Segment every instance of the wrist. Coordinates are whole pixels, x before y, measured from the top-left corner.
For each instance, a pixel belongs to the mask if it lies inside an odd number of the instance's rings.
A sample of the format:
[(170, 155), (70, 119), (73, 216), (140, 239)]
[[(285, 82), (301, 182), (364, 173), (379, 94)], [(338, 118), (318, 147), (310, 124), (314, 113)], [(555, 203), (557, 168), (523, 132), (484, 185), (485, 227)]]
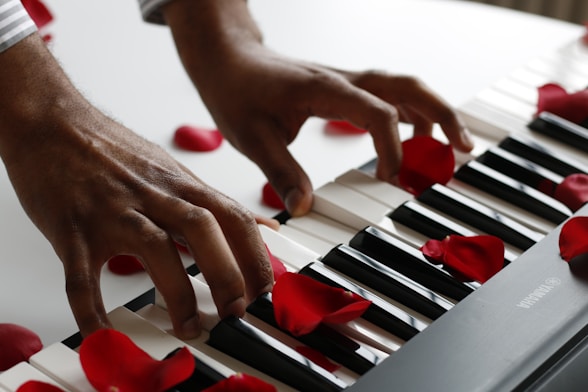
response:
[(165, 19), (171, 30), (180, 57), (186, 69), (198, 87), (205, 82), (207, 71), (219, 69), (226, 65), (241, 61), (241, 54), (248, 54), (262, 46), (262, 35), (249, 11), (246, 0), (174, 0), (164, 6), (162, 10)]
[(0, 155), (7, 165), (20, 157), (32, 155), (26, 151), (43, 144), (55, 142), (59, 137), (58, 133), (67, 128), (59, 125), (70, 121), (72, 114), (86, 112), (90, 106), (73, 86), (38, 35), (34, 34), (0, 54), (0, 83), (3, 87), (3, 92), (0, 96)]

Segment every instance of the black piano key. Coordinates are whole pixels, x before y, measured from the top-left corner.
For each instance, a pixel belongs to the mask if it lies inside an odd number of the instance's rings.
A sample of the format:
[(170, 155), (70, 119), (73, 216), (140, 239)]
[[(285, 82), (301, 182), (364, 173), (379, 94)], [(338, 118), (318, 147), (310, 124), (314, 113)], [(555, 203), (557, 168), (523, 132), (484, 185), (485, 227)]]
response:
[(511, 178), (530, 186), (551, 196), (557, 185), (563, 181), (563, 177), (533, 162), (502, 149), (495, 147), (488, 150), (477, 158), (477, 161), (502, 173), (506, 174)]
[(504, 241), (517, 247), (522, 250), (526, 250), (544, 237), (542, 233), (538, 233), (502, 214), (468, 197), (440, 184), (435, 184), (420, 194), (417, 198), (420, 202), (429, 205), (489, 234), (499, 237)]
[(584, 152), (588, 151), (588, 129), (548, 112), (542, 112), (534, 119), (529, 123), (528, 127), (534, 131), (543, 134), (577, 149)]
[[(193, 355), (196, 365), (193, 373), (188, 379), (170, 389), (169, 392), (184, 392), (201, 391), (226, 378), (223, 375), (219, 373), (197, 357), (198, 356)], [(178, 348), (166, 356), (166, 359), (171, 357), (177, 353), (180, 349)]]
[(427, 325), (404, 311), (386, 301), (372, 292), (361, 287), (338, 275), (322, 265), (315, 263), (311, 263), (299, 271), (300, 274), (307, 276), (327, 285), (340, 288), (356, 294), (371, 302), (371, 304), (361, 317), (366, 320), (404, 340), (409, 340), (421, 331), (425, 329)]
[(419, 284), (379, 262), (346, 245), (339, 245), (322, 258), (322, 262), (340, 272), (349, 276), (375, 290), (395, 300), (433, 320), (439, 317), (452, 307), (451, 303), (433, 291)]
[(529, 212), (537, 215), (557, 224), (561, 223), (571, 215), (571, 211), (561, 203), (539, 191), (518, 181), (514, 180), (503, 174), (476, 161), (471, 161), (458, 169), (453, 177), (471, 185), (511, 203)]
[(304, 391), (339, 391), (344, 389), (348, 386), (335, 376), (298, 353), (293, 349), (241, 319), (231, 315), (217, 324), (210, 332), (208, 344), (230, 356), (239, 360), (296, 389)]
[(500, 142), (498, 146), (505, 150), (534, 162), (564, 177), (572, 174), (579, 173), (588, 174), (588, 167), (561, 154), (549, 149), (549, 148), (531, 139), (521, 135), (512, 135)]
[[(321, 324), (311, 333), (295, 337), (299, 341), (321, 353), (358, 374), (364, 374), (379, 363), (380, 359), (375, 354), (364, 348), (356, 342), (330, 327), (326, 325)], [(279, 329), (293, 337), (289, 332), (280, 328), (276, 320), (272, 300), (271, 293), (265, 293), (260, 296), (248, 306), (247, 311), (251, 314), (272, 326)]]
[(421, 251), (398, 239), (372, 226), (365, 228), (359, 232), (350, 240), (349, 245), (353, 248), (377, 260), (388, 267), (393, 269), (426, 287), (456, 301), (460, 301), (479, 287), (479, 283), (465, 283), (458, 280), (440, 266), (430, 263), (424, 256)]
[[(390, 218), (411, 228), (433, 239), (442, 240), (446, 237), (453, 234), (464, 236), (472, 236), (477, 234), (455, 222), (442, 216), (437, 213), (422, 206), (412, 201), (407, 201), (388, 214)], [(505, 265), (515, 260), (515, 256), (505, 251)]]

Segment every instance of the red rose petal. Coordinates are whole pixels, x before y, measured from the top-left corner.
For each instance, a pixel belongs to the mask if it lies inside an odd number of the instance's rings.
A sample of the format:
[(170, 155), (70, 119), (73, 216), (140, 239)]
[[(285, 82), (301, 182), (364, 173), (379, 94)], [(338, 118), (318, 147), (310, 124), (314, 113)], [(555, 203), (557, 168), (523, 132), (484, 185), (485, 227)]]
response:
[(84, 339), (79, 351), (81, 364), (88, 380), (99, 392), (119, 391), (124, 392), (164, 391), (185, 380), (193, 373), (195, 366), (194, 358), (186, 347), (178, 351), (173, 357), (159, 361), (152, 358), (144, 351), (133, 343), (126, 335), (111, 329), (100, 329)]
[(334, 120), (326, 122), (325, 131), (327, 134), (338, 135), (351, 135), (364, 134), (368, 132), (367, 130), (359, 128), (348, 122), (343, 120)]
[(277, 209), (284, 210), (285, 206), (283, 202), (279, 196), (270, 183), (265, 183), (262, 189), (262, 202), (267, 206)]
[(402, 142), (403, 158), (398, 177), (400, 185), (406, 190), (416, 195), (420, 194), (426, 189), (436, 183), (442, 184), (446, 184), (453, 176), (455, 165), (455, 160), (452, 147), (440, 142), (433, 138), (428, 136), (417, 136)]
[(588, 90), (583, 90), (570, 94), (563, 88), (559, 85), (554, 83), (549, 83), (538, 88), (537, 114), (544, 111), (552, 113), (577, 124), (580, 123), (588, 118)]
[(206, 388), (201, 392), (277, 392), (276, 387), (266, 382), (248, 374), (239, 373), (234, 375), (233, 375), (226, 379), (218, 382), (210, 387)]
[(216, 129), (203, 129), (193, 126), (185, 125), (180, 127), (175, 131), (174, 138), (175, 144), (179, 147), (186, 150), (200, 152), (206, 152), (215, 150), (222, 144), (223, 138), (222, 134)]
[(588, 45), (588, 22), (585, 22), (584, 25), (584, 33), (582, 37), (581, 36), (581, 40), (584, 45)]
[(466, 237), (455, 235), (450, 235), (442, 241), (434, 240), (430, 240), (420, 248), (424, 255), (448, 267), (468, 279), (475, 280), (482, 283), (488, 280), (502, 268), (504, 261), (504, 243), (498, 238), (494, 236), (486, 235)]
[(6, 370), (23, 361), (27, 361), (29, 357), (41, 350), (43, 347), (40, 337), (32, 331), (20, 325), (9, 323), (0, 323), (0, 371)]
[(299, 346), (295, 348), (297, 352), (310, 360), (314, 363), (326, 370), (332, 373), (340, 368), (340, 366), (330, 361), (324, 354), (319, 351), (307, 346)]
[(272, 294), (275, 316), (278, 325), (296, 336), (304, 335), (313, 331), (321, 322), (336, 323), (342, 323), (350, 321), (362, 315), (371, 302), (353, 293), (348, 292), (342, 289), (329, 286), (302, 275), (286, 272), (275, 283)]
[(55, 385), (40, 381), (35, 380), (31, 380), (26, 382), (19, 387), (16, 392), (65, 392)]
[(588, 217), (582, 216), (577, 217), (573, 217), (566, 222), (562, 227), (559, 238), (559, 244), (560, 254), (563, 259), (568, 262), (580, 255), (588, 253)]
[(574, 212), (584, 205), (588, 200), (588, 175), (579, 173), (567, 176), (555, 189), (554, 196), (556, 199), (564, 204)]
[(142, 263), (136, 257), (128, 255), (117, 255), (108, 260), (107, 265), (109, 270), (114, 273), (120, 275), (129, 275), (138, 272), (144, 271), (145, 269)]
[(269, 256), (271, 264), (273, 270), (274, 280), (275, 281), (283, 274), (287, 272), (287, 270), (285, 266), (282, 261), (273, 255), (267, 245), (265, 245), (266, 247), (267, 252)]
[(53, 17), (51, 13), (45, 5), (39, 0), (22, 0), (22, 3), (29, 15), (39, 29), (43, 27), (52, 21)]

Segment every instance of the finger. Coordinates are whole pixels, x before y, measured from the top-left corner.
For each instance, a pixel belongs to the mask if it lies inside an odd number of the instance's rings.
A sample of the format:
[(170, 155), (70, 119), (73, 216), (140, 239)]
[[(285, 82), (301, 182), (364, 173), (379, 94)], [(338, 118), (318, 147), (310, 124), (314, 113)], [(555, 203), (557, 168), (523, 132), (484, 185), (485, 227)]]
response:
[[(153, 203), (150, 217), (169, 232), (175, 236), (183, 238), (190, 250), (199, 269), (206, 279), (209, 286), (220, 317), (225, 317), (232, 314), (240, 316), (244, 313), (246, 305), (244, 280), (235, 258), (215, 217), (209, 209), (200, 206), (214, 205), (216, 200), (220, 195), (207, 187), (198, 184), (192, 190), (188, 189), (182, 191), (188, 201), (167, 196), (163, 199), (159, 198), (159, 203)], [(169, 207), (164, 211), (157, 205), (165, 205)]]
[[(312, 186), (309, 178), (303, 169), (290, 153), (287, 147), (287, 142), (281, 138), (279, 130), (271, 129), (273, 125), (265, 124), (257, 126), (257, 132), (266, 135), (266, 139), (262, 142), (256, 143), (253, 145), (245, 147), (243, 152), (259, 166), (272, 186), (278, 194), (284, 203), (289, 213), (293, 216), (298, 216), (303, 215), (309, 211), (312, 205)], [(267, 129), (260, 129), (263, 127)]]
[(193, 289), (171, 236), (149, 219), (138, 212), (124, 218), (126, 222), (125, 229), (131, 226), (131, 230), (124, 230), (134, 234), (132, 239), (127, 240), (125, 245), (131, 252), (127, 252), (137, 257), (142, 261), (154, 284), (164, 298), (175, 332), (180, 338), (189, 339), (198, 336), (200, 332), (200, 326), (196, 300)]
[(309, 107), (313, 115), (325, 118), (345, 119), (360, 128), (365, 129), (371, 133), (378, 158), (376, 174), (380, 179), (387, 181), (393, 181), (399, 169), (402, 156), (401, 146), (398, 131), (398, 121), (399, 115), (395, 107), (362, 89), (355, 86), (342, 77), (331, 77), (325, 79), (312, 88), (309, 94)]
[[(195, 204), (206, 207), (206, 224), (210, 226), (209, 232), (217, 243), (217, 248), (212, 252), (220, 252), (225, 256), (212, 255), (214, 263), (205, 265), (199, 258), (204, 256), (194, 255), (209, 284), (218, 285), (220, 293), (218, 297), (221, 304), (225, 304), (223, 314), (240, 314), (240, 305), (243, 294), (243, 281), (245, 286), (245, 302), (247, 303), (259, 295), (271, 291), (273, 283), (273, 274), (268, 254), (261, 237), (255, 217), (251, 212), (233, 200), (209, 188), (206, 187), (193, 194), (187, 194), (187, 199)], [(190, 222), (186, 222), (181, 229), (185, 238), (200, 238), (195, 225)], [(200, 245), (197, 250), (192, 247), (193, 251), (209, 252)], [(272, 225), (277, 225), (277, 221), (271, 220)]]
[[(247, 211), (241, 211), (235, 208), (227, 209), (215, 214), (223, 230), (245, 280), (246, 286), (247, 302), (251, 301), (258, 296), (263, 293), (271, 292), (273, 284), (273, 273), (268, 253), (262, 238), (255, 218)], [(277, 221), (273, 221), (274, 225), (277, 225)]]
[(400, 118), (402, 122), (411, 123), (413, 126), (413, 136), (431, 136), (433, 131), (433, 124), (427, 119), (421, 116), (417, 113), (412, 110), (408, 107), (398, 107), (398, 110), (401, 115)]
[(408, 106), (414, 111), (431, 122), (439, 124), (452, 145), (458, 149), (465, 152), (469, 151), (473, 148), (473, 144), (470, 133), (458, 115), (451, 106), (416, 78), (403, 76), (393, 76), (375, 72), (370, 72), (361, 74), (344, 73), (350, 80), (359, 87), (371, 92), (386, 101), (395, 105)]
[(101, 295), (100, 284), (100, 268), (103, 264), (103, 260), (93, 260), (83, 241), (79, 240), (74, 240), (70, 244), (66, 253), (60, 255), (64, 268), (66, 288), (66, 292), (71, 309), (82, 336), (87, 336), (98, 329), (107, 328), (111, 326), (106, 313)]

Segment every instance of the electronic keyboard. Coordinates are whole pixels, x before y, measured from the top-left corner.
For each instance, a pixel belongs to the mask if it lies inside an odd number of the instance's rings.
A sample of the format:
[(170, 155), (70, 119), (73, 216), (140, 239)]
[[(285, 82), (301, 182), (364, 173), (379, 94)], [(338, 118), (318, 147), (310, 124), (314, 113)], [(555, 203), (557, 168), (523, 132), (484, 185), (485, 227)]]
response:
[[(188, 269), (203, 316), (205, 331), (198, 339), (184, 342), (174, 338), (163, 300), (154, 289), (109, 314), (112, 324), (155, 358), (161, 359), (186, 344), (199, 363), (194, 379), (200, 386), (178, 386), (175, 390), (198, 390), (234, 373), (248, 373), (272, 383), (280, 390), (347, 391), (563, 391), (584, 390), (588, 380), (583, 371), (588, 362), (588, 260), (563, 261), (559, 254), (558, 239), (562, 224), (572, 216), (588, 215), (588, 205), (575, 212), (541, 191), (545, 184), (558, 184), (570, 173), (588, 173), (588, 130), (547, 113), (536, 116), (537, 86), (554, 81), (573, 92), (588, 86), (588, 50), (578, 39), (554, 53), (531, 61), (458, 108), (475, 138), (477, 148), (471, 154), (457, 154), (455, 177), (447, 184), (436, 184), (416, 197), (392, 185), (374, 179), (374, 161), (347, 172), (316, 190), (313, 211), (302, 217), (278, 216), (282, 224), (278, 232), (259, 226), (268, 248), (289, 270), (356, 293), (373, 302), (361, 318), (343, 325), (323, 325), (311, 334), (296, 338), (276, 326), (270, 293), (252, 302), (245, 317), (219, 320), (205, 281), (194, 266)], [(449, 235), (493, 234), (505, 242), (504, 268), (486, 283), (463, 282), (425, 258), (419, 249), (429, 238), (441, 239)], [(0, 391), (13, 391), (26, 380), (39, 379), (54, 383), (69, 391), (92, 391), (80, 367), (76, 348), (80, 343), (79, 334), (37, 352), (29, 361), (0, 374)], [(318, 350), (339, 366), (338, 370), (330, 373), (298, 353), (301, 346)]]

